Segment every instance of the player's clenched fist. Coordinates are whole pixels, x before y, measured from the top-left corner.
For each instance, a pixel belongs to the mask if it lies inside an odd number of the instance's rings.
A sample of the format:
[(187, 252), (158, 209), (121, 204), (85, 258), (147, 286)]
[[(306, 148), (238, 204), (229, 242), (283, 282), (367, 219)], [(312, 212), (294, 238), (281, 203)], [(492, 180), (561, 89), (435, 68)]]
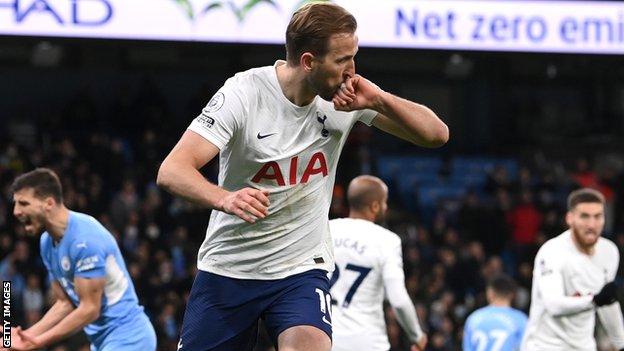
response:
[(593, 299), (594, 304), (598, 307), (611, 304), (617, 301), (617, 284), (613, 281), (604, 285), (599, 293), (594, 296)]
[(336, 92), (332, 100), (335, 109), (341, 111), (349, 111), (365, 109), (375, 109), (379, 102), (384, 91), (375, 84), (360, 75), (356, 75), (347, 79)]
[(419, 339), (417, 343), (412, 345), (412, 346), (410, 351), (424, 351), (426, 347), (428, 340), (426, 335), (422, 335)]
[(268, 214), (268, 207), (270, 203), (268, 196), (269, 192), (266, 190), (262, 190), (251, 188), (244, 188), (237, 191), (229, 193), (228, 195), (221, 199), (218, 205), (218, 209), (229, 214), (235, 215), (249, 223), (255, 223), (256, 220), (260, 218), (265, 218)]

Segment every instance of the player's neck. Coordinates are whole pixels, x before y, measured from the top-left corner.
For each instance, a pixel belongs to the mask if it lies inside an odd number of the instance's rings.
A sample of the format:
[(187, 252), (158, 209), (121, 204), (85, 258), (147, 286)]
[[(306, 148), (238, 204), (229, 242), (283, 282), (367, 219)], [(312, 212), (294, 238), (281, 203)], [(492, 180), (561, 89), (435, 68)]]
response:
[(45, 226), (47, 232), (51, 235), (53, 239), (57, 242), (61, 240), (64, 234), (68, 224), (69, 218), (69, 210), (63, 205), (61, 205), (56, 208), (52, 210), (52, 212), (48, 218)]
[(349, 213), (349, 218), (356, 219), (361, 219), (369, 221), (374, 222), (376, 216), (368, 211), (356, 211), (351, 209)]
[(591, 256), (595, 253), (595, 245), (583, 245), (577, 240), (576, 235), (573, 231), (571, 235), (572, 240), (575, 246), (581, 253), (586, 255)]
[(502, 299), (494, 298), (489, 303), (489, 305), (497, 307), (511, 307), (511, 303), (510, 301), (506, 299)]
[(283, 64), (276, 67), (277, 77), (282, 92), (289, 101), (298, 106), (305, 106), (311, 103), (314, 99), (316, 95), (313, 91), (310, 90), (305, 80), (305, 78), (297, 67), (292, 67), (287, 64)]

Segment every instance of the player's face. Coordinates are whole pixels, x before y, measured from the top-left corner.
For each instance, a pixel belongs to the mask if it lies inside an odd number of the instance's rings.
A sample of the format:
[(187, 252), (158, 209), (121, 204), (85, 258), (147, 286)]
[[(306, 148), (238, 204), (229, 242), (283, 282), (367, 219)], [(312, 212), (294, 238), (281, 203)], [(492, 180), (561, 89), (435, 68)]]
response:
[(13, 197), (14, 205), (13, 214), (24, 226), (26, 233), (30, 235), (36, 235), (40, 234), (45, 230), (44, 226), (46, 218), (46, 208), (48, 205), (44, 199), (41, 199), (35, 196), (35, 191), (31, 188), (24, 188), (14, 193)]
[(357, 35), (350, 33), (334, 34), (329, 40), (328, 52), (324, 57), (314, 58), (316, 63), (307, 78), (308, 82), (320, 97), (330, 102), (334, 95), (341, 85), (347, 78), (355, 75), (355, 65), (354, 58), (358, 50), (358, 40)]
[(605, 221), (604, 214), (604, 206), (600, 203), (580, 203), (566, 215), (566, 219), (567, 223), (571, 229), (577, 243), (584, 248), (591, 248), (598, 240), (603, 230)]

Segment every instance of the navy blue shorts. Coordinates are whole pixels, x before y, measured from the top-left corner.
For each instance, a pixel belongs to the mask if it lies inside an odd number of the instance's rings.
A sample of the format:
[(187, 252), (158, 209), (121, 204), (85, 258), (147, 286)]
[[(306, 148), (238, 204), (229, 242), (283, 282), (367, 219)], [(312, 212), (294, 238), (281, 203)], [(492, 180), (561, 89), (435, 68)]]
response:
[(258, 320), (262, 319), (269, 335), (276, 346), (279, 334), (290, 327), (302, 325), (309, 325), (322, 329), (331, 339), (331, 326), (329, 284), (326, 271), (313, 270), (278, 280), (251, 280), (230, 278), (202, 271), (198, 272), (191, 290), (184, 317), (178, 351), (205, 351), (209, 350), (238, 351), (251, 351), (255, 347), (258, 331)]

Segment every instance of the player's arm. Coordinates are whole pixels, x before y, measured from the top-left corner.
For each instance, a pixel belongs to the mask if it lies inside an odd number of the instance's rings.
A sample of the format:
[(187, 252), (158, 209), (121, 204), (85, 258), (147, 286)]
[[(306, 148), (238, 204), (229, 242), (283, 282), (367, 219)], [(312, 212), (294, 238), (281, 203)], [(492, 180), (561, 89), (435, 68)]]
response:
[(69, 314), (71, 313), (74, 307), (69, 298), (58, 282), (54, 280), (55, 281), (51, 281), (51, 288), (56, 300), (52, 306), (40, 320), (25, 331), (31, 335), (39, 335), (50, 329), (51, 327), (55, 325)]
[(615, 303), (598, 308), (597, 312), (600, 322), (603, 326), (612, 344), (617, 350), (624, 350), (624, 321), (621, 310), (620, 304), (617, 302)]
[(449, 138), (449, 130), (447, 126), (432, 110), (425, 106), (399, 97), (384, 91), (374, 84), (361, 76), (357, 75), (345, 82), (344, 87), (339, 90), (334, 97), (334, 105), (337, 110), (350, 111), (360, 109), (371, 109), (379, 113), (373, 120), (372, 125), (388, 133), (420, 146), (432, 148), (439, 147), (445, 144)]
[(188, 129), (163, 162), (158, 172), (157, 184), (173, 194), (184, 198), (202, 206), (211, 208), (235, 215), (252, 224), (256, 219), (265, 217), (268, 213), (268, 192), (247, 187), (236, 191), (231, 192), (207, 181), (201, 174), (199, 170), (219, 153), (220, 149), (224, 148), (236, 134), (248, 113), (247, 108), (248, 104), (249, 92), (242, 89), (240, 84), (229, 80), (225, 84), (202, 111), (200, 115), (192, 121)]
[(199, 170), (216, 156), (220, 152), (217, 147), (195, 132), (187, 130), (162, 163), (158, 172), (157, 179), (157, 184), (173, 194), (184, 198), (195, 203), (205, 207), (218, 208), (220, 199), (226, 197), (227, 191), (211, 183), (203, 177)]
[(526, 315), (522, 312), (520, 318), (518, 318), (518, 322), (516, 334), (516, 346), (517, 344), (516, 350), (520, 350), (526, 329), (527, 323), (528, 323), (528, 319)]
[(219, 148), (192, 130), (187, 130), (163, 162), (158, 172), (157, 184), (173, 194), (184, 198), (197, 204), (235, 215), (253, 224), (256, 218), (264, 218), (268, 213), (269, 202), (266, 191), (250, 188), (245, 188), (234, 192), (230, 192), (206, 180), (199, 170), (219, 153)]
[(589, 310), (594, 308), (593, 299), (593, 295), (579, 296), (565, 296), (564, 281), (557, 255), (558, 253), (552, 250), (549, 250), (537, 255), (535, 262), (536, 268), (534, 272), (536, 286), (542, 298), (546, 312), (555, 317), (570, 315)]
[[(610, 304), (608, 303), (598, 308), (597, 311), (598, 319), (603, 326), (612, 344), (617, 350), (624, 350), (624, 320), (621, 309), (620, 303), (616, 301), (616, 302)], [(610, 279), (614, 280), (619, 266), (619, 251), (615, 245), (610, 245), (610, 255), (613, 257), (607, 261), (612, 263)], [(617, 288), (613, 284), (612, 301), (615, 301), (617, 296)], [(605, 288), (604, 287), (598, 295), (604, 292)]]
[(470, 316), (466, 321), (464, 327), (462, 341), (462, 350), (465, 351), (471, 351), (475, 349), (471, 343), (471, 335), (470, 320)]
[(390, 279), (384, 279), (384, 284), (388, 299), (395, 312), (397, 320), (408, 337), (411, 343), (416, 344), (423, 350), (426, 342), (426, 336), (422, 329), (421, 329), (414, 305), (411, 300), (403, 282), (395, 278)]
[(384, 286), (388, 300), (395, 312), (396, 318), (412, 344), (423, 351), (427, 342), (427, 338), (421, 327), (416, 312), (415, 307), (406, 289), (402, 263), (401, 244), (398, 239), (394, 244), (382, 267)]
[(80, 301), (79, 305), (56, 324), (48, 330), (38, 335), (33, 334), (29, 331), (20, 332), (21, 339), (32, 346), (27, 349), (36, 349), (41, 348), (61, 340), (78, 331), (99, 318), (100, 314), (102, 297), (106, 280), (106, 278), (82, 278), (78, 277), (74, 279), (75, 289)]

